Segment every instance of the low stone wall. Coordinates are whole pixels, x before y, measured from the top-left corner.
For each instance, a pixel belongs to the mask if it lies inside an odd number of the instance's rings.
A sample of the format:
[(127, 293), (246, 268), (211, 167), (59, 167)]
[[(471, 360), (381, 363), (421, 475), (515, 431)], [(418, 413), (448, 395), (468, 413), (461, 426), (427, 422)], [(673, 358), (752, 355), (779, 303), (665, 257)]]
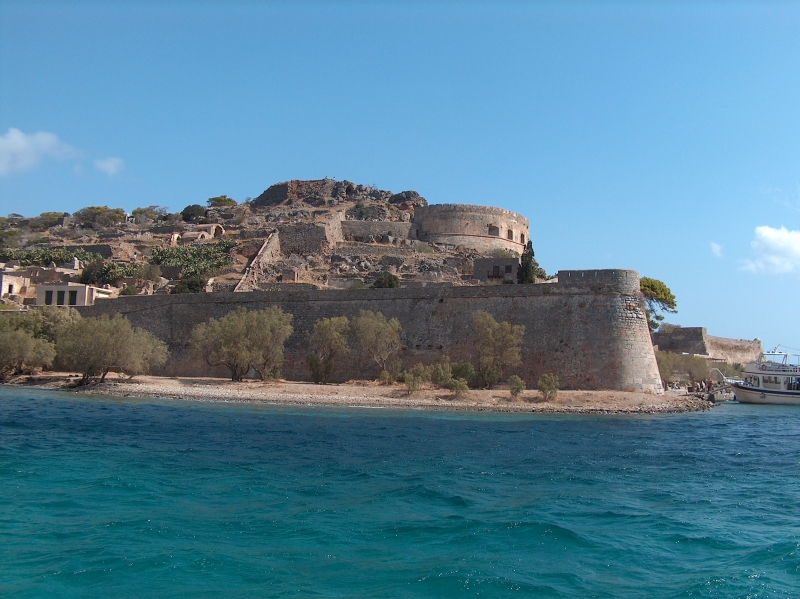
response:
[[(126, 315), (134, 325), (145, 328), (169, 344), (173, 357), (165, 372), (172, 375), (210, 374), (211, 370), (188, 355), (188, 343), (192, 328), (198, 323), (221, 316), (242, 305), (251, 311), (277, 305), (294, 315), (294, 332), (287, 345), (284, 375), (290, 379), (309, 380), (305, 357), (309, 350), (309, 333), (319, 317), (352, 316), (365, 308), (401, 320), (405, 348), (399, 356), (406, 368), (417, 362), (432, 363), (447, 355), (453, 360), (476, 357), (470, 334), (471, 313), (484, 309), (498, 320), (524, 325), (523, 365), (515, 371), (533, 388), (542, 373), (557, 373), (563, 388), (662, 391), (635, 271), (586, 271), (602, 273), (595, 277), (576, 277), (559, 274), (559, 284), (472, 287), (441, 286), (410, 289), (313, 290), (283, 286), (280, 291), (240, 293), (187, 294), (125, 297), (80, 309), (84, 317), (118, 313)], [(341, 360), (337, 369), (337, 380), (377, 376), (377, 369), (367, 360), (352, 356)], [(637, 280), (636, 292), (627, 282)]]

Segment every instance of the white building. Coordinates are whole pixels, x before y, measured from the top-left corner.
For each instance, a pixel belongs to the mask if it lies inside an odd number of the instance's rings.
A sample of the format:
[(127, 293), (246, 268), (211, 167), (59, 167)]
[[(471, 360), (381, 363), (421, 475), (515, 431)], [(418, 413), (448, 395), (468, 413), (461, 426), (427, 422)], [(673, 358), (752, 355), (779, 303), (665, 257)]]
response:
[(108, 299), (113, 297), (114, 293), (110, 290), (82, 284), (69, 282), (70, 283), (61, 283), (37, 285), (37, 295), (36, 306), (48, 305), (67, 306), (82, 306), (93, 305), (97, 299)]

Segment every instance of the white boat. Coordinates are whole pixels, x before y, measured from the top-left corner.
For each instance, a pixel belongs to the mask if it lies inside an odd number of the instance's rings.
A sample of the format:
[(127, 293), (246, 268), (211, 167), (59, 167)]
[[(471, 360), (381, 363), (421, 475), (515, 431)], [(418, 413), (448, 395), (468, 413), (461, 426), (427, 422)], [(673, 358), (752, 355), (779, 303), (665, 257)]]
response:
[(771, 352), (762, 353), (757, 361), (746, 364), (742, 379), (726, 379), (726, 383), (730, 384), (733, 388), (736, 400), (741, 403), (775, 404), (782, 405), (800, 405), (800, 355), (793, 355), (782, 352), (777, 352), (777, 348)]

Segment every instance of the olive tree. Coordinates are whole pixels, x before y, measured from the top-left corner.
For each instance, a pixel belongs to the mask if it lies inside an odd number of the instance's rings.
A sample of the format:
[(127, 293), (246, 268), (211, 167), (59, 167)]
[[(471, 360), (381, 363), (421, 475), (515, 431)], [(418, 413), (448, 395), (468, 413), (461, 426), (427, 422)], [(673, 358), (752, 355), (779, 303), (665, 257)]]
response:
[(4, 319), (0, 323), (0, 380), (21, 372), (51, 365), (55, 357), (55, 348), (52, 342), (45, 339), (35, 337), (29, 332), (23, 329), (15, 327), (11, 319)]
[(361, 310), (358, 316), (352, 318), (350, 322), (350, 328), (357, 344), (383, 371), (387, 371), (387, 363), (392, 354), (403, 348), (400, 335), (402, 331), (401, 324), (397, 318), (388, 319), (380, 312), (376, 313), (368, 310)]
[(256, 371), (261, 379), (265, 380), (278, 377), (284, 361), (284, 345), (293, 332), (291, 324), (292, 316), (276, 306), (258, 311), (247, 311), (244, 307), (240, 307), (219, 319), (211, 319), (194, 327), (190, 341), (190, 346), (193, 353), (202, 359), (210, 366), (224, 366), (229, 369), (232, 381), (241, 381), (251, 368)]
[(490, 388), (502, 379), (506, 368), (515, 367), (521, 364), (521, 349), (525, 329), (524, 325), (512, 325), (507, 322), (497, 322), (493, 316), (484, 311), (477, 311), (472, 313), (472, 333), (475, 346), (478, 353), (478, 366), (477, 373), (483, 387)]
[(145, 330), (132, 327), (129, 320), (118, 314), (111, 318), (107, 314), (94, 318), (86, 318), (78, 320), (66, 327), (58, 336), (56, 347), (60, 362), (66, 367), (82, 373), (81, 385), (95, 379), (104, 381), (107, 374), (113, 370), (132, 376), (148, 372), (153, 367), (165, 364), (169, 356), (166, 344)]
[(306, 360), (315, 383), (320, 384), (326, 384), (329, 380), (333, 373), (335, 361), (338, 357), (345, 355), (350, 351), (348, 344), (348, 337), (350, 330), (350, 324), (347, 317), (322, 318), (316, 322), (310, 335), (310, 341), (312, 352), (308, 354)]

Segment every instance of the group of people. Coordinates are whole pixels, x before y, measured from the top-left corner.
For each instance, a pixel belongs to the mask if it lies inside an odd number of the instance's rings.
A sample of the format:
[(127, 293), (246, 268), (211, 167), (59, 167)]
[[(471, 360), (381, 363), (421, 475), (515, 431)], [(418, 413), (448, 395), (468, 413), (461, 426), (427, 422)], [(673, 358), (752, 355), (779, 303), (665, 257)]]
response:
[[(721, 386), (721, 383), (710, 380), (706, 380), (687, 385), (687, 393), (710, 393)], [(679, 390), (682, 386), (677, 382), (671, 382), (668, 386), (669, 389), (675, 390)]]

